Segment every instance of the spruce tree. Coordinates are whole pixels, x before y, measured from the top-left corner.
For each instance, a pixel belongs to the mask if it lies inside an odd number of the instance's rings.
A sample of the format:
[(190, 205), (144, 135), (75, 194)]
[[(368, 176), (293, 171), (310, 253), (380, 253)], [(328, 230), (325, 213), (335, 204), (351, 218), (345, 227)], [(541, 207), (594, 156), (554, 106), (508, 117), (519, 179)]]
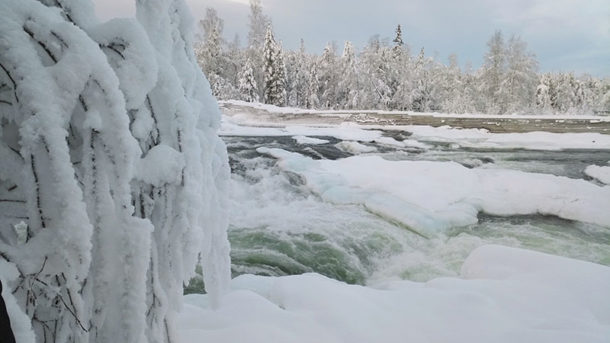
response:
[(257, 83), (256, 82), (253, 71), (253, 66), (251, 61), (248, 57), (244, 66), (239, 74), (239, 80), (238, 89), (243, 99), (248, 102), (258, 102), (259, 100)]
[(395, 37), (393, 41), (395, 43), (395, 47), (402, 47), (404, 44), (402, 37), (402, 34), (401, 25), (399, 24), (396, 29), (396, 33)]
[(281, 48), (276, 42), (270, 25), (269, 27), (268, 25), (265, 37), (265, 41), (263, 50), (264, 82), (263, 87), (264, 102), (267, 104), (271, 104), (279, 106), (285, 105), (285, 68)]

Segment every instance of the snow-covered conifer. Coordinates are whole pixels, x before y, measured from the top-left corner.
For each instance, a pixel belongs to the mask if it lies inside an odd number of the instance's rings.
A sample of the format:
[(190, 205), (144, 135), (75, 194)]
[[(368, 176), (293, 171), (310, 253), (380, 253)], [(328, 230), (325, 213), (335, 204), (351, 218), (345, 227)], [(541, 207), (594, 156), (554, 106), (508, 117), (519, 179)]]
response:
[(254, 77), (252, 61), (248, 58), (243, 68), (240, 72), (239, 77), (239, 91), (243, 99), (244, 100), (250, 102), (258, 102), (259, 99), (258, 94), (258, 88)]
[(395, 37), (393, 41), (396, 47), (402, 47), (404, 44), (402, 37), (402, 32), (401, 25), (399, 24), (396, 29), (396, 33)]
[(265, 103), (280, 106), (284, 106), (286, 97), (285, 82), (286, 73), (283, 58), (283, 53), (280, 45), (275, 40), (271, 26), (268, 26), (265, 38), (265, 42), (263, 51), (264, 65), (264, 82), (263, 87), (264, 101)]

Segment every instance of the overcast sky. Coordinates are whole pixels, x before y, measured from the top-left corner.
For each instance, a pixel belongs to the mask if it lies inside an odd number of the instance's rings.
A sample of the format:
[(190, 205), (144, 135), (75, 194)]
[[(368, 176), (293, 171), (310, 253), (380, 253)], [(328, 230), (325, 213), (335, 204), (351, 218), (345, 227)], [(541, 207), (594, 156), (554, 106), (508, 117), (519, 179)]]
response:
[[(424, 46), (427, 54), (437, 56), (445, 63), (449, 54), (456, 53), (462, 64), (470, 61), (475, 69), (481, 64), (487, 41), (496, 29), (501, 29), (507, 37), (512, 34), (521, 36), (538, 58), (541, 71), (574, 71), (578, 73), (588, 73), (601, 77), (610, 77), (610, 0), (366, 0), (263, 0), (264, 12), (271, 17), (276, 35), (288, 49), (298, 48), (300, 37), (304, 39), (308, 51), (319, 53), (327, 42), (335, 41), (341, 49), (345, 40), (350, 40), (358, 47), (362, 47), (373, 34), (391, 38), (398, 23), (403, 26), (403, 38), (415, 54)], [(247, 37), (248, 11), (248, 0), (187, 0), (196, 19), (203, 18), (206, 6), (215, 8), (225, 23), (224, 37), (230, 40), (238, 33), (243, 44)], [(103, 19), (119, 16), (133, 16), (133, 0), (95, 0), (98, 15)]]

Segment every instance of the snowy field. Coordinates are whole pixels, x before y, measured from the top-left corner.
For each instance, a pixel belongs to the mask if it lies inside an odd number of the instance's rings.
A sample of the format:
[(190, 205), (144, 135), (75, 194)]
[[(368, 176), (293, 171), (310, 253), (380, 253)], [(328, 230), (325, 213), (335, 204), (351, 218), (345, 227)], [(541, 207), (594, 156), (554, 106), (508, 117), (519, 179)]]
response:
[(234, 280), (219, 310), (211, 309), (206, 295), (187, 294), (185, 307), (180, 319), (180, 330), (185, 342), (266, 342), (270, 339), (288, 342), (605, 342), (610, 339), (610, 267), (610, 186), (606, 186), (610, 156), (610, 136), (596, 133), (516, 133), (494, 134), (485, 130), (423, 127), (419, 126), (395, 127), (329, 123), (321, 117), (319, 124), (287, 125), (258, 121), (255, 113), (224, 116), (221, 134), (228, 146), (232, 170), (229, 237), (231, 242)]

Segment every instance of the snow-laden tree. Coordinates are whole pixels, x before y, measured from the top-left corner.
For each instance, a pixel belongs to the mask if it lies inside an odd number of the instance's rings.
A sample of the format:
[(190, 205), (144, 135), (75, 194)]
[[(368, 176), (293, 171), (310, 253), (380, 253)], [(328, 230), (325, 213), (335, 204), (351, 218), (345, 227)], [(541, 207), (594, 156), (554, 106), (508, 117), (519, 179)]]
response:
[(286, 99), (286, 90), (285, 86), (286, 80), (286, 68), (283, 59), (283, 53), (281, 47), (275, 40), (271, 26), (268, 26), (266, 34), (263, 52), (264, 66), (264, 82), (263, 86), (264, 102), (266, 103), (284, 107)]
[(195, 49), (197, 60), (203, 71), (207, 75), (210, 82), (213, 94), (218, 97), (225, 95), (229, 98), (233, 88), (230, 81), (225, 79), (225, 75), (227, 70), (227, 61), (223, 53), (223, 49), (224, 41), (222, 37), (224, 22), (217, 14), (216, 10), (212, 8), (206, 8), (206, 14), (204, 19), (199, 22), (201, 28), (203, 32), (203, 42), (200, 42)]
[(239, 75), (239, 82), (238, 86), (242, 99), (248, 102), (258, 102), (259, 99), (258, 94), (258, 89), (256, 81), (254, 76), (253, 67), (251, 60), (247, 58), (246, 62)]
[(306, 96), (306, 100), (305, 107), (309, 109), (315, 108), (319, 108), (320, 104), (320, 101), (318, 96), (319, 84), (318, 74), (317, 70), (318, 70), (317, 64), (315, 61), (310, 64), (310, 72), (308, 78), (308, 84)]
[(513, 113), (527, 110), (535, 101), (538, 77), (536, 73), (537, 69), (537, 63), (534, 55), (527, 51), (527, 45), (520, 37), (512, 36), (508, 42), (506, 50), (506, 72), (501, 84), (500, 97), (506, 105), (506, 112)]
[(360, 55), (360, 61), (359, 65), (362, 79), (362, 87), (360, 88), (357, 96), (358, 100), (358, 107), (363, 108), (387, 109), (388, 105), (391, 100), (391, 90), (387, 82), (387, 72), (389, 68), (388, 61), (388, 47), (381, 42), (378, 36), (373, 36)]
[(411, 97), (413, 110), (419, 112), (426, 112), (438, 109), (437, 100), (437, 85), (434, 81), (434, 76), (432, 68), (433, 61), (425, 56), (424, 48), (422, 48), (415, 62), (413, 74), (413, 85)]
[[(264, 79), (264, 54), (263, 52), (267, 27), (271, 26), (271, 19), (263, 13), (263, 8), (261, 0), (249, 0), (250, 7), (248, 39), (248, 45), (246, 53), (247, 57), (251, 60), (256, 81), (258, 85), (263, 85)], [(263, 87), (259, 87), (259, 98), (263, 98)]]
[(399, 24), (396, 30), (396, 36), (393, 41), (392, 53), (387, 55), (387, 66), (386, 77), (388, 86), (390, 90), (390, 95), (389, 109), (398, 110), (409, 110), (412, 106), (412, 97), (413, 79), (411, 62), (408, 47), (403, 43), (401, 26)]
[(553, 113), (556, 106), (555, 102), (557, 97), (556, 92), (556, 86), (554, 81), (552, 75), (547, 73), (542, 75), (539, 79), (539, 83), (536, 89), (536, 108), (544, 113)]
[(340, 75), (337, 88), (337, 103), (340, 108), (352, 109), (357, 108), (358, 98), (358, 90), (360, 87), (360, 73), (357, 68), (357, 62), (354, 48), (351, 42), (347, 41), (345, 43), (343, 52), (339, 63), (340, 65), (339, 69)]
[(607, 113), (610, 113), (610, 78), (606, 78), (602, 83), (600, 87), (600, 95), (599, 99), (600, 99), (599, 111), (603, 111)]
[(17, 342), (175, 342), (174, 318), (181, 305), (183, 284), (192, 276), (199, 260), (203, 265), (206, 288), (215, 301), (230, 279), (226, 216), (226, 195), (229, 173), (225, 146), (215, 133), (221, 119), (208, 83), (198, 69), (192, 48), (191, 20), (183, 0), (141, 0), (136, 3), (137, 19), (116, 19), (100, 24), (95, 17), (91, 1), (69, 1), (3, 0), (0, 4), (0, 190), (0, 278)]
[(402, 32), (401, 25), (399, 24), (396, 29), (395, 34), (395, 38), (393, 39), (394, 47), (397, 48), (401, 48), (405, 45), (404, 44), (402, 37)]
[(287, 64), (286, 62), (287, 74), (286, 80), (287, 84), (287, 98), (288, 106), (297, 107), (306, 107), (309, 79), (309, 59), (306, 53), (303, 39), (301, 39), (300, 48), (298, 52), (288, 52), (287, 55)]
[(506, 108), (505, 103), (503, 102), (501, 89), (505, 74), (506, 64), (506, 52), (503, 35), (501, 31), (496, 31), (487, 44), (488, 50), (485, 55), (483, 64), (481, 68), (480, 79), (480, 93), (485, 96), (483, 107), (479, 109), (480, 111), (494, 114), (503, 113)]
[(318, 79), (320, 88), (318, 92), (320, 98), (324, 101), (321, 105), (326, 108), (337, 108), (337, 98), (339, 73), (337, 58), (335, 51), (336, 50), (333, 44), (327, 44), (324, 49), (322, 54), (319, 59), (317, 64), (318, 68)]
[(469, 84), (467, 75), (464, 75), (459, 66), (457, 56), (453, 53), (449, 58), (449, 65), (443, 68), (439, 80), (439, 97), (441, 102), (440, 106), (443, 111), (450, 113), (456, 113), (460, 114), (465, 113), (470, 113), (474, 112), (474, 105), (470, 96), (469, 88), (473, 85)]

